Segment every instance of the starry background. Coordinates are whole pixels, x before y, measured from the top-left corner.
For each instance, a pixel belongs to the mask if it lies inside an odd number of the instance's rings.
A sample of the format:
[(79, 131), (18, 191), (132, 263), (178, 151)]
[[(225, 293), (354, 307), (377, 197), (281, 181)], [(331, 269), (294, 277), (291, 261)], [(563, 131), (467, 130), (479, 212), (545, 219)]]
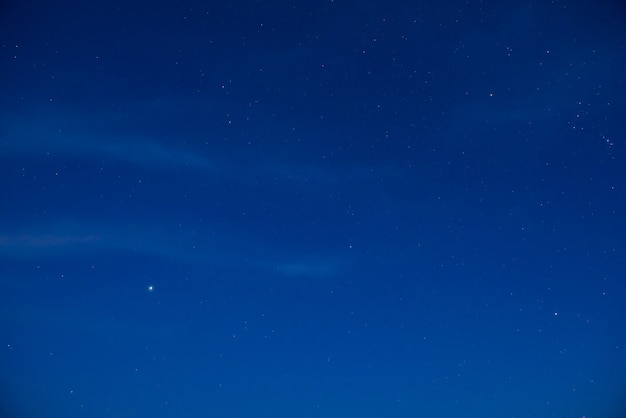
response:
[(3, 2), (0, 11), (0, 403), (2, 417), (621, 417), (626, 410), (626, 9), (617, 1), (458, 1), (434, 2), (330, 0), (201, 2), (197, 1), (23, 1)]

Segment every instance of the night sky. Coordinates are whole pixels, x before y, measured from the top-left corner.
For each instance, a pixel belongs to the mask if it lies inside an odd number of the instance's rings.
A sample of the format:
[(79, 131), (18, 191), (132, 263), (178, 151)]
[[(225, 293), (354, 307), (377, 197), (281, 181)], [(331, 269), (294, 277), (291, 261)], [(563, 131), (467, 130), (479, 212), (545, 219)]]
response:
[(620, 418), (626, 413), (626, 8), (618, 1), (357, 1), (353, 0), (215, 1), (75, 1), (11, 0), (0, 5), (0, 413), (1, 417), (213, 417), (217, 418), (524, 417)]

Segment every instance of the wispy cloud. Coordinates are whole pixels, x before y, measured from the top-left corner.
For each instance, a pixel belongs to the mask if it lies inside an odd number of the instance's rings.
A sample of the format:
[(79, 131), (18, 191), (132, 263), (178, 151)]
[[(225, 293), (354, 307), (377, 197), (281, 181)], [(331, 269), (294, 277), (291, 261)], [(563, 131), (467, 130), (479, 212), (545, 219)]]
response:
[[(118, 135), (90, 130), (85, 127), (77, 132), (76, 128), (66, 131), (58, 126), (66, 126), (63, 116), (49, 118), (39, 115), (27, 119), (19, 115), (5, 115), (0, 116), (5, 132), (2, 139), (2, 147), (5, 156), (15, 155), (20, 156), (28, 155), (33, 156), (39, 155), (68, 156), (74, 158), (104, 159), (121, 161), (151, 169), (169, 169), (187, 167), (208, 171), (215, 170), (215, 165), (209, 158), (183, 146), (175, 146), (153, 138), (149, 138), (139, 135)], [(80, 119), (80, 114), (74, 116)]]
[[(221, 176), (236, 179), (244, 183), (265, 178), (278, 179), (291, 182), (325, 184), (343, 182), (354, 177), (363, 178), (369, 172), (369, 168), (347, 165), (333, 166), (326, 160), (307, 153), (300, 159), (281, 159), (280, 153), (273, 153), (271, 147), (257, 154), (247, 149), (241, 149), (235, 144), (225, 147), (221, 137), (224, 133), (216, 129), (199, 130), (208, 138), (201, 141), (197, 138), (184, 139), (185, 132), (141, 133), (136, 132), (155, 130), (148, 121), (174, 118), (174, 125), (184, 123), (167, 112), (175, 108), (177, 113), (192, 106), (188, 103), (167, 106), (160, 103), (140, 103), (124, 112), (138, 115), (138, 121), (129, 121), (127, 117), (121, 122), (116, 114), (99, 111), (55, 111), (49, 112), (44, 109), (32, 109), (28, 112), (16, 112), (0, 114), (0, 123), (3, 127), (0, 138), (0, 149), (4, 158), (53, 157), (73, 158), (78, 160), (117, 161), (150, 170), (196, 170), (200, 175)], [(259, 127), (258, 135), (272, 136), (271, 128)], [(102, 127), (106, 120), (111, 120), (111, 126)], [(199, 135), (197, 130), (192, 135)]]
[(41, 225), (26, 227), (13, 226), (9, 232), (6, 227), (4, 232), (0, 233), (0, 255), (21, 258), (26, 258), (48, 254), (53, 255), (74, 253), (78, 249), (89, 249), (102, 245), (102, 237), (95, 228), (77, 227), (74, 223), (58, 222), (53, 224), (42, 226)]
[[(322, 192), (330, 187), (350, 187), (354, 184), (364, 185), (370, 181), (378, 181), (383, 175), (387, 178), (401, 178), (397, 168), (384, 165), (371, 166), (338, 160), (318, 158), (310, 152), (300, 158), (281, 157), (280, 153), (274, 153), (269, 149), (258, 155), (237, 149), (221, 150), (209, 141), (200, 145), (191, 141), (139, 135), (114, 135), (106, 132), (90, 131), (86, 122), (82, 122), (76, 127), (59, 132), (59, 125), (71, 125), (70, 120), (84, 118), (81, 114), (44, 117), (40, 112), (33, 112), (34, 116), (27, 118), (22, 115), (0, 115), (0, 124), (4, 124), (5, 131), (0, 142), (0, 154), (5, 158), (23, 159), (44, 158), (76, 159), (79, 163), (86, 161), (90, 164), (115, 161), (153, 172), (165, 173), (182, 171), (200, 181), (222, 182), (245, 188), (259, 189), (281, 187), (300, 193), (306, 188), (314, 192)], [(315, 137), (308, 139), (314, 145)]]
[(195, 230), (149, 225), (110, 225), (82, 224), (71, 222), (59, 222), (45, 227), (28, 228), (0, 235), (0, 255), (16, 259), (24, 259), (57, 258), (70, 259), (88, 254), (142, 254), (185, 264), (231, 266), (236, 269), (247, 266), (264, 270), (286, 277), (313, 278), (328, 278), (338, 273), (342, 264), (340, 257), (276, 247), (270, 247), (265, 243), (261, 243), (253, 237), (233, 231), (223, 231), (218, 233), (200, 232)]
[(301, 278), (299, 277), (328, 278), (337, 275), (343, 264), (336, 259), (327, 257), (309, 258), (304, 257), (300, 259), (285, 263), (285, 262), (276, 264), (275, 269), (278, 274), (288, 277)]
[(11, 249), (15, 251), (53, 248), (66, 247), (74, 245), (81, 245), (93, 243), (98, 241), (98, 237), (89, 235), (85, 236), (55, 235), (40, 235), (25, 234), (16, 236), (0, 235), (0, 248)]

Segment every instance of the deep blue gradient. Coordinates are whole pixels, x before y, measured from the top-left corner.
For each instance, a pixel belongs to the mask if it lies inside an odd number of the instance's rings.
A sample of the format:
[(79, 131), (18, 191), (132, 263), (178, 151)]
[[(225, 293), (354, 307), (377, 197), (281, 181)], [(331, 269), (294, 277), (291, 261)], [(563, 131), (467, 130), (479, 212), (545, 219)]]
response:
[(626, 13), (619, 1), (516, 2), (512, 1), (441, 2), (324, 0), (308, 1), (23, 1), (4, 2), (0, 9), (0, 411), (2, 417), (482, 417), (623, 417), (626, 407)]

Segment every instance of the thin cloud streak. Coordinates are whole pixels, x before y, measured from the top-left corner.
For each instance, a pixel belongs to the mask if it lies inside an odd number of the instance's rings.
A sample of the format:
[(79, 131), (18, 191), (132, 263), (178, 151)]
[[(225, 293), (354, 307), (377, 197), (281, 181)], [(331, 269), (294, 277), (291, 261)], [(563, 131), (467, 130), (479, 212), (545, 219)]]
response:
[(43, 155), (61, 155), (77, 158), (111, 159), (125, 162), (149, 169), (172, 169), (188, 167), (209, 172), (216, 169), (215, 164), (204, 156), (192, 151), (136, 136), (123, 138), (119, 138), (86, 132), (79, 135), (60, 132), (54, 132), (54, 128), (45, 122), (21, 123), (14, 121), (2, 145), (4, 156)]
[[(213, 158), (208, 155), (211, 151), (210, 145), (206, 146), (204, 152), (184, 146), (184, 141), (173, 139), (178, 145), (170, 144), (164, 138), (159, 139), (144, 135), (117, 134), (90, 130), (88, 121), (97, 115), (67, 114), (42, 116), (41, 112), (33, 111), (28, 119), (21, 114), (8, 114), (0, 115), (0, 122), (4, 127), (5, 131), (0, 143), (0, 153), (4, 158), (45, 157), (62, 157), (103, 161), (112, 160), (126, 163), (148, 170), (193, 170), (202, 175), (222, 177), (246, 183), (255, 183), (260, 179), (269, 178), (289, 182), (326, 185), (331, 184), (338, 184), (371, 177), (375, 171), (373, 167), (355, 166), (339, 169), (329, 165), (327, 161), (298, 161), (289, 163), (274, 156), (252, 160), (238, 161), (223, 154)], [(148, 112), (151, 108), (137, 111), (142, 114)], [(72, 120), (82, 120), (73, 124)]]
[(326, 278), (334, 276), (339, 270), (338, 258), (325, 255), (304, 254), (277, 248), (271, 248), (257, 242), (252, 238), (225, 231), (219, 235), (226, 238), (221, 239), (209, 233), (199, 233), (189, 230), (180, 230), (149, 226), (111, 226), (70, 223), (63, 222), (46, 228), (38, 228), (43, 232), (23, 231), (0, 235), (0, 256), (24, 260), (47, 258), (66, 258), (83, 257), (90, 254), (141, 254), (168, 259), (178, 262), (205, 265), (232, 266), (235, 270), (247, 266), (275, 273), (281, 276), (309, 278)]

